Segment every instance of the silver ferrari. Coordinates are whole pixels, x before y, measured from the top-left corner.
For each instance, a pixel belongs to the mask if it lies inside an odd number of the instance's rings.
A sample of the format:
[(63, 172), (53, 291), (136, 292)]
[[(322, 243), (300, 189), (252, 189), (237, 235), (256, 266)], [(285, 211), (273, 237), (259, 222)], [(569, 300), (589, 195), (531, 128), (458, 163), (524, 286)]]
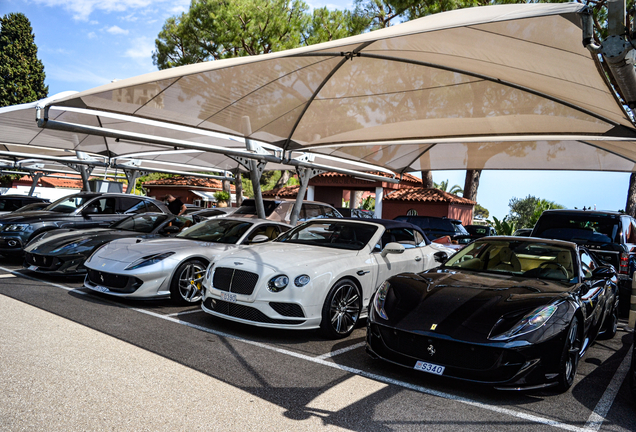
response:
[(128, 238), (115, 240), (97, 249), (85, 263), (87, 274), (84, 284), (86, 288), (114, 296), (140, 299), (161, 298), (171, 298), (175, 303), (186, 304), (199, 301), (202, 297), (201, 284), (208, 265), (217, 254), (228, 250), (271, 240), (292, 227), (283, 223), (265, 220), (225, 217), (210, 220), (197, 224), (180, 233), (175, 237), (163, 239), (152, 239)]

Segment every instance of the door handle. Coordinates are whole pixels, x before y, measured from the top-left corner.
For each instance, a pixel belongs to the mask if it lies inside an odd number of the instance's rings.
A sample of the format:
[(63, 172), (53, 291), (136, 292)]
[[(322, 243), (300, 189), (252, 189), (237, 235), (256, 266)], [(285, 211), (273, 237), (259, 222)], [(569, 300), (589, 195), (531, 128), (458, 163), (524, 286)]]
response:
[(421, 262), (422, 258), (421, 256), (417, 256), (416, 258), (415, 256), (415, 261), (419, 262), (420, 260)]
[(370, 271), (359, 270), (358, 272), (357, 270), (357, 275), (362, 276), (370, 272)]

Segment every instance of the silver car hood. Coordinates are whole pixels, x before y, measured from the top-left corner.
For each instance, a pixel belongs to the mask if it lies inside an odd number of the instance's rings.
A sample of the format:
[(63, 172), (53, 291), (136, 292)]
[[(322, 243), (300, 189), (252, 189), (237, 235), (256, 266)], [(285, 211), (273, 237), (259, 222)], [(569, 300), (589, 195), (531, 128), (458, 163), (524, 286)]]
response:
[(98, 250), (92, 260), (99, 259), (106, 259), (121, 262), (133, 262), (142, 257), (157, 253), (161, 253), (170, 251), (178, 253), (185, 251), (191, 251), (196, 248), (204, 248), (212, 250), (217, 253), (232, 249), (238, 248), (238, 245), (217, 243), (175, 238), (163, 239), (151, 239), (147, 240), (136, 238), (126, 238), (112, 241)]

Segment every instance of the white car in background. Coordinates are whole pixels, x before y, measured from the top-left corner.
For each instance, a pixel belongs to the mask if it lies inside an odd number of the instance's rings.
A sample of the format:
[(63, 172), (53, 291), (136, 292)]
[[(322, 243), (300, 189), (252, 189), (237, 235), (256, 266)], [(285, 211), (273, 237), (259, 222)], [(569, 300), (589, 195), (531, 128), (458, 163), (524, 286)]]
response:
[(311, 329), (320, 328), (327, 338), (341, 338), (350, 334), (360, 318), (366, 316), (369, 300), (377, 287), (390, 276), (405, 272), (419, 272), (436, 266), (454, 251), (442, 245), (431, 243), (419, 228), (406, 222), (382, 220), (369, 220), (317, 219), (298, 226), (271, 242), (246, 249), (229, 251), (217, 257), (206, 273), (202, 308), (206, 312), (222, 318), (258, 326), (287, 329)]
[(291, 228), (289, 225), (266, 220), (223, 217), (201, 222), (183, 231), (174, 237), (164, 239), (148, 240), (137, 238), (128, 238), (115, 240), (97, 249), (84, 264), (87, 270), (84, 287), (113, 296), (139, 299), (160, 298), (170, 298), (178, 304), (187, 304), (199, 301), (202, 297), (201, 283), (207, 267), (214, 257), (222, 252), (240, 247), (270, 240)]

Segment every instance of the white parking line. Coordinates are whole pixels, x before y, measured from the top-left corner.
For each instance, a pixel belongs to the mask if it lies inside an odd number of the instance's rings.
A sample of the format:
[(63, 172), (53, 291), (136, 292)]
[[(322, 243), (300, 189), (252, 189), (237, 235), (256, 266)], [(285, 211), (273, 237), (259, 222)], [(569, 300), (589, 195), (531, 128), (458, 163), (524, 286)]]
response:
[(17, 276), (13, 274), (2, 274), (1, 276), (0, 274), (0, 278), (13, 278)]
[(585, 430), (588, 431), (595, 432), (599, 430), (606, 416), (609, 411), (618, 392), (623, 382), (629, 371), (632, 353), (632, 350), (630, 349), (620, 365), (607, 388), (589, 418), (585, 426)]
[[(337, 369), (380, 382), (401, 387), (410, 390), (460, 403), (536, 423), (555, 427), (561, 429), (576, 432), (596, 432), (601, 427), (618, 391), (614, 383), (620, 384), (624, 379), (627, 372), (625, 368), (629, 363), (627, 355), (621, 364), (604, 394), (584, 427), (580, 427), (538, 416), (498, 406), (490, 405), (436, 390), (379, 375), (359, 369), (342, 365), (325, 360), (333, 356), (326, 355), (315, 357), (310, 356), (269, 345), (180, 320), (173, 317), (142, 309), (127, 306), (116, 303), (120, 306), (131, 310), (195, 329), (211, 334), (268, 350), (281, 354)], [(82, 294), (89, 294), (77, 289), (31, 277), (5, 268), (0, 267), (1, 270), (49, 285)], [(355, 349), (348, 346), (342, 350)], [(341, 350), (338, 350), (328, 354), (334, 354)]]
[(176, 316), (180, 316), (190, 314), (196, 313), (203, 312), (202, 309), (199, 309), (195, 310), (182, 312), (178, 312), (170, 314), (166, 314), (165, 316), (172, 317)]
[(365, 342), (361, 342), (356, 344), (331, 352), (315, 357), (316, 359), (320, 359), (322, 360), (336, 356), (347, 352), (361, 347), (364, 347), (366, 343)]

